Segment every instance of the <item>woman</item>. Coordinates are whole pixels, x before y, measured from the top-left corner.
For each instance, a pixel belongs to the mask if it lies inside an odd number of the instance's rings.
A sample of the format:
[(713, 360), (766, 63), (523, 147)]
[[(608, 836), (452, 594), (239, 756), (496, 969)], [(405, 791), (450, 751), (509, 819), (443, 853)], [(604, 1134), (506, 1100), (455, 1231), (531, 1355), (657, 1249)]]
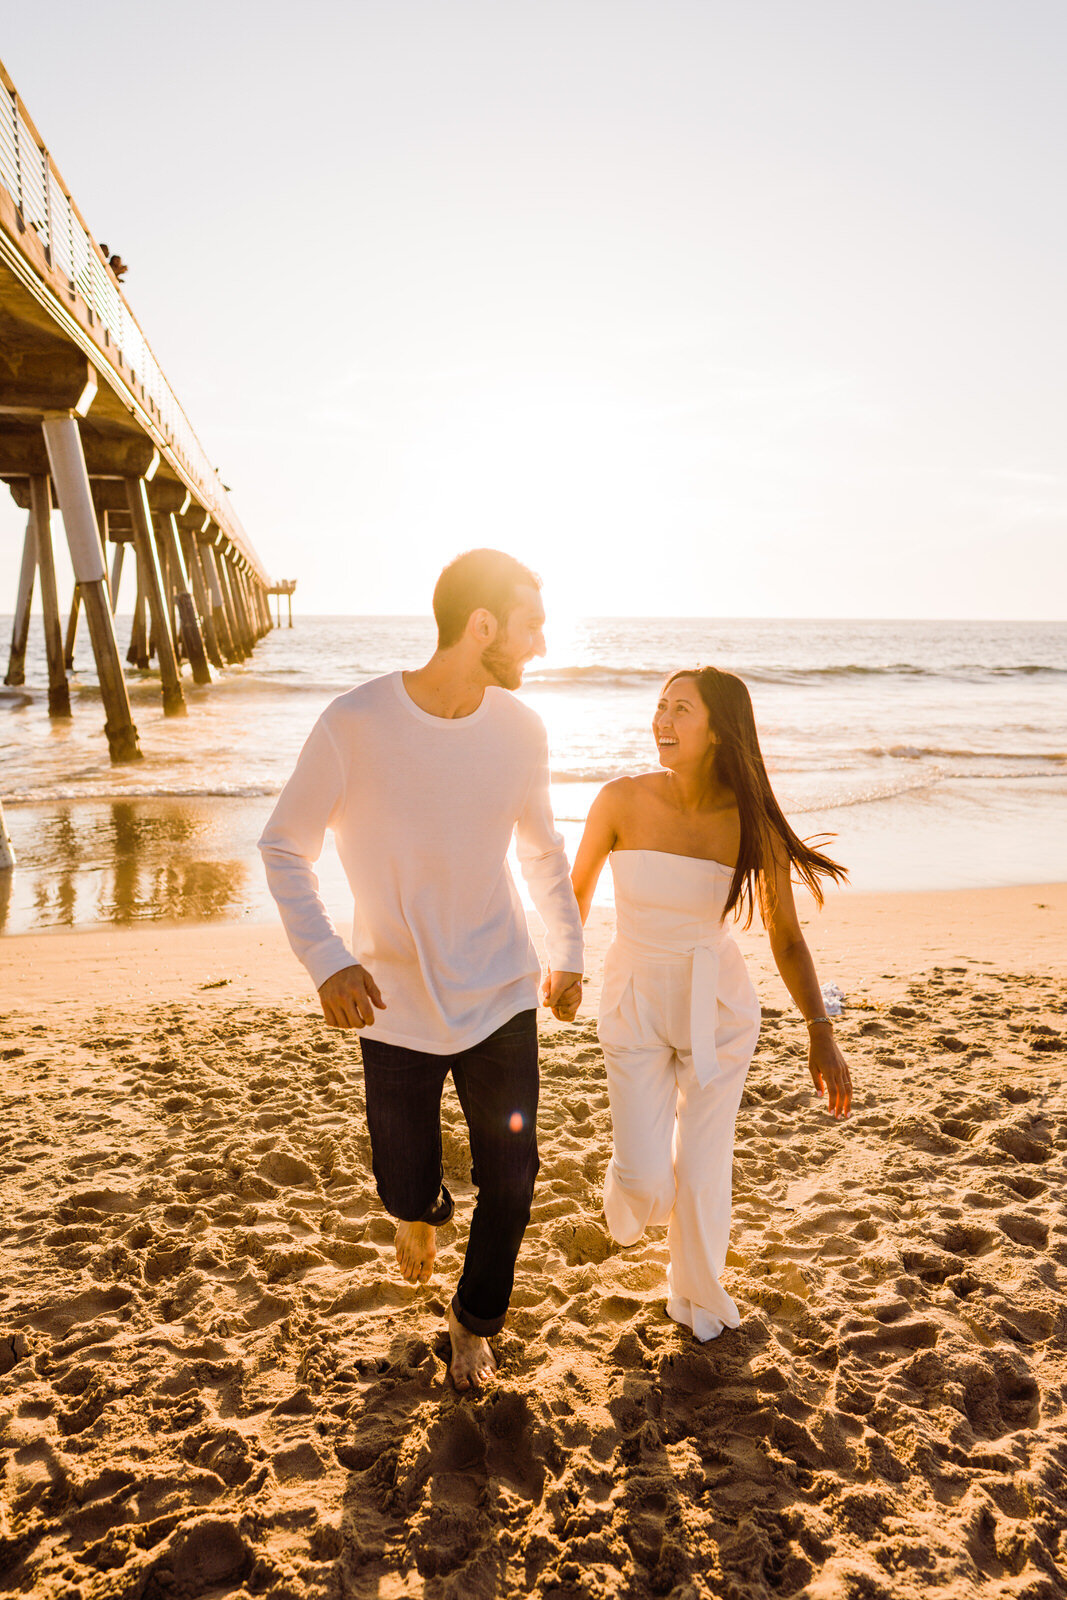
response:
[(674, 674), (665, 685), (652, 723), (662, 770), (611, 782), (600, 791), (591, 808), (571, 878), (584, 923), (603, 864), (610, 855), (615, 884), (617, 931), (606, 961), (598, 1033), (605, 1054), (613, 1125), (613, 1153), (604, 1184), (604, 1208), (611, 1234), (623, 1246), (637, 1242), (648, 1225), (669, 1222), (668, 1315), (705, 1341), (740, 1323), (737, 1308), (720, 1283), (729, 1238), (734, 1123), (760, 1024), (760, 1008), (739, 950), (725, 927), (727, 914), (750, 916), (758, 904), (778, 970), (807, 1023), (811, 1080), (835, 1117), (847, 1116), (852, 1096), (848, 1066), (838, 1048), (795, 908), (791, 880), (794, 870), (821, 906), (820, 878), (844, 879), (844, 869), (797, 838), (774, 798), (762, 757), (748, 690), (737, 676), (708, 667)]

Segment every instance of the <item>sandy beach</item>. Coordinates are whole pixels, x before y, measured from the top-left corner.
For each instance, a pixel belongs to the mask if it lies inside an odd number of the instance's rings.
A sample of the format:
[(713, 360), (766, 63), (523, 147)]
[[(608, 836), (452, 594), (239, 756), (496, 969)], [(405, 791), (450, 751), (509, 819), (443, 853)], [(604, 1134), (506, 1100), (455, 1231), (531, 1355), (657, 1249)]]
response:
[(271, 924), (75, 930), (0, 940), (5, 1275), (0, 1351), (3, 1465), (0, 1586), (7, 1593), (85, 1600), (212, 1596), (645, 1597), (1008, 1597), (1042, 1600), (1067, 1595), (1067, 1155), (1067, 886), (919, 894), (838, 894), (808, 928), (820, 975), (848, 997), (839, 1028), (858, 1090), (852, 1119), (837, 1125), (820, 1109), (804, 1070), (804, 1035), (757, 932), (740, 936), (764, 1004), (764, 1028), (739, 1118), (728, 1286), (743, 1314), (740, 1328), (703, 1347), (664, 1316), (664, 1230), (623, 1251), (607, 1237), (598, 1198), (611, 1135), (594, 1011), (611, 913), (595, 914), (589, 999), (575, 1027), (543, 1024), (540, 1179), (493, 1388), (459, 1399), (448, 1385), (442, 1315), (457, 1272), (472, 1195), (464, 1130), (453, 1094), (446, 1093), (445, 1165), (459, 1220), (443, 1229), (435, 1282), (413, 1290), (395, 1272), (391, 1232), (370, 1180), (358, 1040), (325, 1029), (306, 979)]

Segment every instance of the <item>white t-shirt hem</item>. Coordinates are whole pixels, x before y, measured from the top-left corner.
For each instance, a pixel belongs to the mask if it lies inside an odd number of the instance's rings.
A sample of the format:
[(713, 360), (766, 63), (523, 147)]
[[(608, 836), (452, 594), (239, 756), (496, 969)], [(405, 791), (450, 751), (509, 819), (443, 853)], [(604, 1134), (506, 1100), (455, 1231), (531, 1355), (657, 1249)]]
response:
[(449, 1056), (458, 1054), (482, 1042), (520, 1012), (537, 1009), (537, 993), (536, 985), (526, 998), (520, 993), (510, 998), (498, 1009), (491, 1011), (471, 1029), (451, 1036), (444, 1042), (403, 1034), (388, 1027), (387, 1012), (376, 1012), (374, 1025), (369, 1029), (359, 1030), (361, 1038), (365, 1036), (384, 1044), (437, 1056)]

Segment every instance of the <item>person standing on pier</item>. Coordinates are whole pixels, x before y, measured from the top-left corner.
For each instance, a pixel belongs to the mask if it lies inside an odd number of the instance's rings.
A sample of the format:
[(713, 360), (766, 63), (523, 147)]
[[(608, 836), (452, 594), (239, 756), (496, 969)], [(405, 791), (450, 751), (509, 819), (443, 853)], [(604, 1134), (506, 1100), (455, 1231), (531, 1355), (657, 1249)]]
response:
[[(435, 1229), (451, 1217), (454, 1203), (443, 1181), (440, 1108), (444, 1081), (451, 1071), (469, 1131), (476, 1200), (461, 1277), (448, 1312), (455, 1388), (480, 1388), (496, 1368), (488, 1340), (504, 1323), (538, 1167), (536, 1128), (538, 1081), (536, 1018), (539, 966), (506, 857), (514, 832), (522, 872), (546, 928), (548, 967), (540, 998), (560, 1020), (573, 1020), (581, 997), (582, 926), (561, 838), (551, 815), (546, 730), (535, 713), (513, 697), (528, 661), (545, 653), (540, 580), (502, 551), (467, 551), (443, 570), (432, 597), (439, 645), (425, 666), (372, 679), (334, 700), (316, 724), (258, 844), (291, 947), (310, 973), (330, 1025), (363, 1030), (365, 1094), (375, 1180), (384, 1206), (397, 1219), (396, 1250), (401, 1273), (411, 1284), (429, 1281), (435, 1256)], [(352, 954), (327, 917), (313, 869), (330, 827), (355, 903)]]

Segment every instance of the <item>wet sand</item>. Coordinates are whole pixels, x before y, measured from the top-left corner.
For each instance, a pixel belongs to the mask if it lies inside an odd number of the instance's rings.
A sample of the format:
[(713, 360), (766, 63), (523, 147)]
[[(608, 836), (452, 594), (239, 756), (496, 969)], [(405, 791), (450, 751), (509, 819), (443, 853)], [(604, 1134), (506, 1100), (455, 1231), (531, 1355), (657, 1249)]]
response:
[(429, 1287), (404, 1286), (370, 1177), (357, 1040), (327, 1030), (277, 928), (226, 925), (66, 932), (0, 940), (5, 1277), (0, 1349), (0, 1440), (4, 1453), (0, 1583), (5, 1592), (86, 1600), (208, 1596), (468, 1596), (883, 1597), (990, 1595), (1042, 1600), (1067, 1594), (1067, 1199), (1067, 887), (838, 897), (809, 930), (821, 974), (849, 997), (839, 1030), (859, 1091), (849, 1123), (828, 1120), (805, 1077), (802, 1033), (758, 935), (742, 935), (766, 1013), (737, 1128), (734, 1238), (726, 1280), (743, 1313), (741, 1327), (702, 1347), (663, 1312), (664, 1230), (623, 1251), (606, 1236), (598, 1193), (611, 1142), (607, 1098), (592, 1018), (610, 915), (598, 913), (592, 933), (591, 995), (577, 1026), (543, 1025), (542, 1169), (495, 1384), (485, 1396), (458, 1398), (448, 1385), (442, 1315), (458, 1269), (472, 1197), (464, 1129), (453, 1094), (446, 1095), (445, 1169), (459, 1203)]

